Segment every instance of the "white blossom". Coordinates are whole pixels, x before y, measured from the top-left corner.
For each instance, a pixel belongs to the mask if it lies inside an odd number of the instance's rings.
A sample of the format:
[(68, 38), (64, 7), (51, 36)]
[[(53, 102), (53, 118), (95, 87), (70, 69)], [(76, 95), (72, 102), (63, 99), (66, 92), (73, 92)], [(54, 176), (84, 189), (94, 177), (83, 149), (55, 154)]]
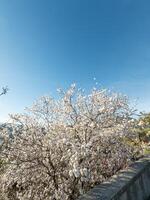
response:
[(0, 157), (3, 161), (2, 173), (0, 175), (0, 188), (1, 192), (5, 198), (4, 200), (55, 200), (72, 200), (77, 198), (80, 194), (84, 193), (95, 184), (103, 181), (114, 174), (117, 170), (126, 166), (129, 162), (132, 155), (132, 148), (123, 142), (123, 138), (130, 134), (130, 129), (133, 124), (131, 121), (133, 112), (129, 105), (127, 98), (119, 94), (114, 94), (107, 90), (94, 88), (87, 96), (83, 90), (77, 90), (74, 83), (67, 91), (59, 90), (60, 98), (56, 100), (48, 96), (40, 98), (25, 114), (17, 114), (11, 116), (11, 124), (13, 128), (13, 136), (9, 137), (6, 129), (0, 132), (2, 141)]

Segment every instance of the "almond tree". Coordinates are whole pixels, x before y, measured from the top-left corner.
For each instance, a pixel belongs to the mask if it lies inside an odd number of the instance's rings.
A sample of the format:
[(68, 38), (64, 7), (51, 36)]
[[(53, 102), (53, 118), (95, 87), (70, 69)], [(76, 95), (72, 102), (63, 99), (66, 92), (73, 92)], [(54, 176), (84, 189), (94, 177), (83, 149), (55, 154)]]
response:
[(110, 177), (120, 169), (124, 168), (131, 161), (133, 149), (123, 142), (123, 138), (130, 135), (131, 121), (134, 111), (129, 105), (128, 97), (119, 94), (113, 93), (107, 90), (97, 89), (93, 88), (90, 94), (85, 94), (83, 90), (78, 90), (74, 83), (67, 91), (59, 90), (60, 99), (56, 99), (47, 96), (39, 98), (29, 110), (23, 114), (18, 114), (11, 116), (13, 131), (13, 137), (10, 138), (5, 130), (1, 133), (3, 140), (1, 156), (5, 161), (5, 168), (4, 172), (1, 176), (0, 183), (3, 196), (5, 200), (71, 200), (76, 199), (79, 195), (84, 193), (96, 184), (100, 183)]

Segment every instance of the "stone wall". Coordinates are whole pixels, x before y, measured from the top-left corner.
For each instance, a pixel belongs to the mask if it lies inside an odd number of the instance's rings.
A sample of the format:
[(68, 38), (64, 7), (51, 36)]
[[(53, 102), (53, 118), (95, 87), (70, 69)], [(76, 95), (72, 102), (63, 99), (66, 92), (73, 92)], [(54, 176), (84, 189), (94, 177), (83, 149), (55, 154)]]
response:
[(115, 175), (108, 181), (96, 186), (87, 193), (79, 198), (79, 200), (147, 200), (150, 196), (150, 157), (146, 157), (137, 161), (131, 165), (131, 166), (126, 169), (121, 171), (116, 175)]

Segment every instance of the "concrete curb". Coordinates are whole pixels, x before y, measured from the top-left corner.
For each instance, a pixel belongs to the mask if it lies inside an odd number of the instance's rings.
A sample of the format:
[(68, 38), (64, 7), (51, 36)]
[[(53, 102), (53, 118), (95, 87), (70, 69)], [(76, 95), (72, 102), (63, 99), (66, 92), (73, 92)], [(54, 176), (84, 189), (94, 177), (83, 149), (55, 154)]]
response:
[(144, 200), (148, 199), (149, 196), (150, 198), (150, 156), (147, 156), (137, 161), (124, 170), (122, 170), (116, 175), (112, 176), (112, 178), (108, 181), (96, 186), (88, 192), (82, 196), (77, 199), (80, 200)]

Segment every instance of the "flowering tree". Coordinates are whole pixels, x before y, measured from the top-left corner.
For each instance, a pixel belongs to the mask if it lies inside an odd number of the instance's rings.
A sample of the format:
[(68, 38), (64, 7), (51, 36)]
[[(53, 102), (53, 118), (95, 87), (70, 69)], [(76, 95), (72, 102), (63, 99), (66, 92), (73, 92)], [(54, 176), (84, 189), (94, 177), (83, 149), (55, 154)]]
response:
[(81, 194), (85, 192), (98, 183), (100, 183), (115, 173), (120, 169), (126, 166), (131, 158), (133, 149), (123, 142), (123, 138), (128, 136), (132, 124), (131, 121), (134, 110), (130, 108), (127, 97), (116, 93), (112, 93), (107, 90), (92, 89), (88, 96), (82, 90), (78, 90), (74, 83), (67, 91), (59, 90), (60, 98), (56, 99), (47, 96), (41, 98), (24, 114), (11, 116), (13, 131), (12, 137), (9, 137), (5, 129), (1, 134), (3, 141), (1, 148), (1, 157), (5, 162), (5, 168), (0, 177), (0, 185), (4, 200), (71, 200), (75, 199)]

